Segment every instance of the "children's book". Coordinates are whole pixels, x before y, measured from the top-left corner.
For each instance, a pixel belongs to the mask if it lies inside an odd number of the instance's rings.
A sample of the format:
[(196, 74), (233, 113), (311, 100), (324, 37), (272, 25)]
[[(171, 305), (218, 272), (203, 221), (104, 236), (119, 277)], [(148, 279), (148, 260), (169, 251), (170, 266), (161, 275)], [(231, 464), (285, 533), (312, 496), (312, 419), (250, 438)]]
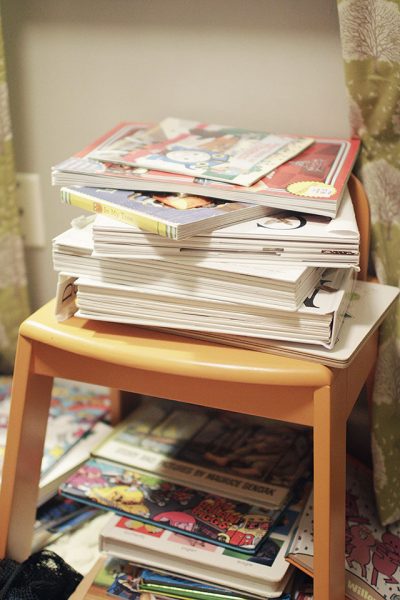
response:
[(101, 550), (123, 559), (130, 560), (152, 569), (174, 573), (178, 576), (205, 582), (212, 585), (222, 586), (232, 590), (237, 594), (249, 594), (262, 598), (281, 598), (293, 571), (285, 557), (289, 543), (295, 529), (304, 501), (303, 495), (299, 494), (285, 510), (273, 527), (270, 535), (253, 556), (237, 550), (222, 547), (143, 523), (135, 519), (113, 516), (101, 532), (99, 542)]
[[(351, 600), (360, 600), (360, 598), (371, 600), (398, 600), (400, 596), (400, 523), (382, 527), (379, 522), (374, 496), (372, 474), (364, 465), (349, 460), (347, 466), (345, 559), (346, 577), (346, 599)], [(313, 573), (313, 498), (312, 491), (300, 520), (297, 531), (287, 557), (290, 562), (310, 575)]]
[(96, 213), (100, 213), (118, 221), (137, 226), (142, 230), (161, 236), (177, 240), (244, 220), (258, 218), (264, 216), (268, 213), (268, 209), (262, 206), (240, 202), (232, 202), (191, 195), (163, 193), (146, 193), (114, 189), (95, 188), (79, 186), (61, 187), (61, 199), (63, 203), (71, 205)]
[(65, 496), (82, 502), (114, 511), (124, 516), (132, 517), (152, 526), (157, 526), (198, 539), (247, 553), (254, 553), (269, 534), (272, 526), (282, 509), (261, 509), (248, 504), (173, 483), (150, 473), (132, 469), (120, 464), (98, 459), (90, 459), (60, 487), (60, 492)]
[(126, 140), (119, 132), (98, 150), (94, 150), (89, 156), (102, 161), (175, 173), (193, 175), (197, 177), (248, 186), (306, 148), (313, 142), (313, 138), (304, 138), (202, 123), (193, 121), (167, 117), (144, 133), (143, 138), (149, 143), (138, 143), (138, 133)]
[[(60, 459), (81, 440), (84, 435), (93, 428), (100, 419), (108, 416), (110, 408), (110, 400), (108, 390), (102, 387), (59, 379), (56, 379), (53, 386), (41, 471), (41, 477), (47, 475)], [(1, 468), (5, 447), (9, 412), (10, 406), (12, 377), (0, 378), (0, 468)]]
[(272, 207), (334, 217), (337, 213), (344, 190), (358, 153), (360, 144), (359, 139), (316, 138), (314, 143), (294, 157), (248, 187), (198, 177), (193, 174), (187, 175), (106, 162), (93, 158), (96, 152), (104, 151), (111, 139), (116, 140), (140, 129), (145, 130), (149, 126), (142, 123), (121, 123), (76, 154), (56, 165), (52, 169), (52, 184), (62, 186), (79, 185), (140, 191), (179, 193), (190, 194), (235, 201), (254, 203)]
[(172, 482), (189, 485), (207, 492), (225, 495), (236, 500), (251, 503), (267, 508), (282, 508), (288, 500), (295, 484), (309, 466), (311, 458), (312, 433), (309, 428), (234, 413), (174, 402), (157, 398), (145, 397), (137, 408), (101, 443), (91, 453), (98, 458), (107, 459), (156, 474)]

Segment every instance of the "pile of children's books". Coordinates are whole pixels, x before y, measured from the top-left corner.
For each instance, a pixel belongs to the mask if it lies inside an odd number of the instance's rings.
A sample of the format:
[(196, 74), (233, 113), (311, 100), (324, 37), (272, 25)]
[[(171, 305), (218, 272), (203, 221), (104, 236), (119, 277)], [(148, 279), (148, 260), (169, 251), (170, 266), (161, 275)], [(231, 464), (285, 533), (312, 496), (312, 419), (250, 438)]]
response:
[[(347, 366), (362, 343), (379, 324), (398, 295), (397, 288), (356, 281), (359, 261), (360, 236), (347, 183), (359, 149), (359, 140), (313, 138), (274, 134), (168, 118), (157, 124), (121, 123), (87, 148), (52, 168), (53, 185), (61, 185), (61, 201), (88, 211), (53, 240), (53, 264), (59, 275), (56, 312), (60, 320), (70, 316), (126, 323), (260, 351), (305, 358), (337, 367)], [(146, 592), (158, 596), (195, 599), (206, 596), (278, 597), (287, 592), (291, 571), (284, 557), (302, 505), (301, 478), (307, 472), (309, 441), (305, 431), (250, 419), (232, 425), (233, 416), (196, 409), (167, 410), (162, 402), (149, 401), (62, 486), (62, 493), (72, 499), (118, 512), (101, 536), (101, 548), (136, 565), (123, 568), (134, 582), (131, 598)], [(139, 566), (170, 573), (169, 581), (149, 571), (138, 571)]]

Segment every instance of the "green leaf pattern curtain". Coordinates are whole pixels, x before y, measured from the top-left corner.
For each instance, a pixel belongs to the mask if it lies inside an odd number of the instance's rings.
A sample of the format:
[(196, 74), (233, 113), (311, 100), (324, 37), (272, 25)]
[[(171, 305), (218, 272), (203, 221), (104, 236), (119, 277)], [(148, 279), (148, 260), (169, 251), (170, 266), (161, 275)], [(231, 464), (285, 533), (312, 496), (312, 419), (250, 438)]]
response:
[[(338, 10), (347, 89), (349, 95), (350, 117), (353, 133), (362, 139), (361, 149), (357, 172), (365, 187), (371, 207), (372, 232), (371, 259), (379, 282), (399, 286), (400, 279), (400, 0), (338, 0)], [(381, 520), (384, 525), (400, 520), (400, 302), (392, 312), (381, 330), (379, 355), (371, 411), (372, 449), (376, 497)]]
[(12, 137), (9, 110), (1, 21), (0, 16), (0, 373), (7, 373), (11, 372), (14, 360), (17, 335), (20, 322), (26, 317), (29, 311), (23, 247), (19, 224), (19, 217), (16, 202), (16, 184), (12, 143)]

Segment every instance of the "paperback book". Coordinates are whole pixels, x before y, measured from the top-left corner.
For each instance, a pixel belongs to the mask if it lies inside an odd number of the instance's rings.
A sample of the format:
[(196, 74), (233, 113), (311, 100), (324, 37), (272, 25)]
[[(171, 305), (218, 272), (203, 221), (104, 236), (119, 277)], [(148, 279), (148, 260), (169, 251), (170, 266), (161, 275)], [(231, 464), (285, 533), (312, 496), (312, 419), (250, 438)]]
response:
[(125, 132), (147, 128), (146, 124), (134, 123), (121, 123), (87, 147), (52, 168), (52, 184), (62, 186), (79, 185), (140, 191), (162, 192), (190, 194), (222, 199), (259, 204), (266, 206), (334, 217), (337, 213), (347, 181), (354, 165), (359, 149), (360, 143), (358, 139), (316, 138), (314, 143), (294, 157), (249, 187), (215, 181), (192, 175), (185, 175), (100, 161), (94, 158), (94, 153), (105, 147), (109, 140), (119, 136), (123, 137)]
[(190, 578), (229, 588), (239, 593), (250, 594), (260, 598), (274, 598), (281, 597), (293, 572), (291, 567), (285, 559), (290, 540), (294, 532), (304, 501), (301, 494), (288, 506), (274, 526), (270, 535), (253, 556), (240, 551), (225, 548), (156, 527), (146, 525), (134, 519), (112, 516), (101, 532), (99, 541), (100, 549), (108, 554), (138, 563), (153, 569), (175, 573), (179, 576)]
[[(346, 572), (346, 599), (353, 600), (364, 598), (370, 600), (397, 600), (400, 596), (400, 523), (382, 527), (379, 522), (375, 505), (372, 476), (365, 466), (349, 461), (347, 467), (346, 508), (345, 564)], [(313, 575), (313, 499), (311, 493), (298, 525), (298, 529), (288, 554), (288, 560), (293, 564), (310, 575)]]
[(138, 134), (126, 137), (122, 131), (118, 131), (99, 148), (92, 151), (89, 156), (102, 161), (175, 173), (193, 175), (197, 177), (248, 186), (306, 148), (314, 141), (310, 138), (302, 138), (294, 136), (284, 136), (275, 134), (197, 122), (168, 117), (143, 134), (148, 143), (137, 143)]
[(144, 398), (138, 407), (101, 443), (92, 452), (93, 456), (114, 461), (158, 475), (172, 482), (189, 485), (210, 493), (216, 492), (238, 501), (250, 502), (265, 508), (282, 508), (288, 501), (296, 483), (310, 466), (312, 440), (309, 428), (223, 411), (174, 402), (157, 398)]
[(245, 220), (264, 216), (268, 213), (268, 209), (262, 206), (240, 202), (230, 202), (198, 196), (178, 194), (158, 193), (143, 193), (116, 189), (94, 188), (81, 186), (61, 187), (61, 198), (62, 202), (91, 212), (103, 214), (112, 219), (136, 226), (145, 231), (164, 237), (179, 240), (199, 233)]
[(133, 517), (140, 522), (182, 533), (187, 536), (233, 549), (239, 549), (243, 552), (253, 554), (269, 534), (273, 524), (279, 516), (281, 509), (261, 509), (247, 503), (231, 500), (215, 494), (210, 494), (182, 485), (172, 484), (164, 478), (120, 464), (93, 458), (88, 461), (60, 487), (61, 494), (74, 500), (114, 511), (123, 516)]
[(141, 258), (178, 259), (182, 263), (203, 259), (211, 260), (218, 264), (228, 264), (233, 261), (245, 264), (274, 264), (284, 267), (288, 265), (304, 265), (343, 268), (351, 266), (358, 268), (360, 238), (351, 198), (348, 189), (346, 189), (336, 218), (332, 219), (315, 215), (270, 209), (270, 214), (232, 225), (207, 233), (202, 233), (183, 241), (165, 240), (154, 234), (144, 232), (138, 228), (100, 216), (93, 221), (93, 242), (96, 255), (107, 257), (119, 257), (124, 259)]

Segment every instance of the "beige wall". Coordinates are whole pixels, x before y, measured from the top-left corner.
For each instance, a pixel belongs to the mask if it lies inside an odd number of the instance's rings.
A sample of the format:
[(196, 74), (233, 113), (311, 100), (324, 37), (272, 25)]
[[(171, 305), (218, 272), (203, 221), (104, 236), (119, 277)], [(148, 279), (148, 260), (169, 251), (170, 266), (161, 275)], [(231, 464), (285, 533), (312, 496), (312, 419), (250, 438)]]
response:
[(59, 204), (58, 190), (50, 186), (50, 167), (79, 149), (120, 120), (154, 121), (169, 115), (272, 131), (316, 135), (348, 136), (347, 112), (335, 0), (2, 0), (2, 10), (17, 165), (19, 171), (40, 173), (43, 192), (47, 248), (29, 251), (27, 256), (32, 304), (35, 308), (54, 295), (56, 278), (51, 267), (51, 238), (67, 227), (76, 210)]

